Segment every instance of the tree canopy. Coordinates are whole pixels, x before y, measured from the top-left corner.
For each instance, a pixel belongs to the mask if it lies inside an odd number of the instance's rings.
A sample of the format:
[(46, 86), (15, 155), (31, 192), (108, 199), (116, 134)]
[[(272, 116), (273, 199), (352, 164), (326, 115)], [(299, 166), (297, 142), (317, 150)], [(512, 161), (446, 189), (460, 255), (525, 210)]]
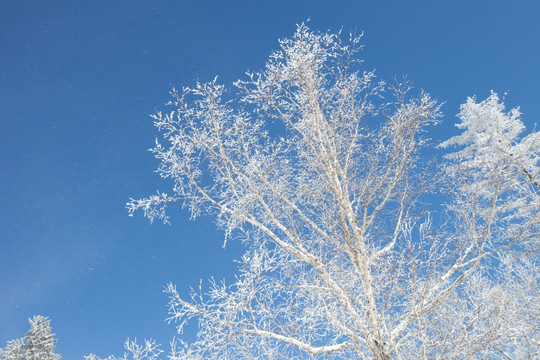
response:
[(389, 85), (364, 69), (358, 56), (360, 37), (351, 36), (344, 41), (341, 34), (315, 32), (302, 23), (292, 37), (280, 41), (280, 49), (272, 53), (264, 69), (235, 83), (237, 91), (229, 91), (216, 80), (172, 91), (171, 111), (154, 114), (155, 124), (162, 134), (153, 151), (160, 162), (158, 173), (173, 183), (172, 190), (128, 203), (131, 214), (140, 208), (148, 218), (169, 221), (165, 206), (178, 201), (193, 215), (212, 214), (229, 239), (240, 239), (246, 246), (237, 278), (232, 284), (211, 280), (209, 288), (194, 289), (187, 297), (172, 284), (166, 286), (170, 297), (170, 320), (176, 321), (180, 334), (188, 320), (197, 319), (199, 328), (195, 342), (174, 341), (171, 359), (286, 359), (330, 358), (341, 359), (460, 359), (464, 358), (531, 359), (540, 354), (539, 319), (538, 245), (540, 217), (540, 135), (535, 131), (520, 139), (524, 129), (517, 108), (507, 113), (496, 92), (482, 102), (470, 97), (459, 112), (461, 134), (436, 145), (429, 137), (430, 127), (441, 119), (440, 104), (423, 91), (415, 91), (408, 81)]

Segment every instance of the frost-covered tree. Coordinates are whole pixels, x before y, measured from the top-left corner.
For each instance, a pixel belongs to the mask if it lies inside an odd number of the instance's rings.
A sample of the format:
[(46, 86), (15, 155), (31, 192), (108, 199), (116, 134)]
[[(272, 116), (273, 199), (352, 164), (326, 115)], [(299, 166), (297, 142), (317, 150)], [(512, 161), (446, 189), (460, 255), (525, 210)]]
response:
[(237, 92), (229, 92), (215, 80), (172, 92), (171, 111), (153, 116), (164, 137), (153, 150), (160, 163), (159, 174), (173, 182), (172, 194), (162, 193), (128, 203), (131, 213), (141, 208), (148, 218), (169, 221), (164, 207), (178, 201), (190, 210), (193, 218), (203, 214), (214, 214), (227, 239), (242, 239), (247, 249), (240, 262), (240, 276), (231, 284), (212, 280), (208, 290), (199, 288), (186, 297), (170, 283), (170, 320), (176, 320), (181, 333), (188, 320), (197, 319), (199, 328), (195, 342), (187, 344), (180, 342), (173, 346), (172, 359), (298, 359), (321, 358), (350, 359), (532, 359), (540, 355), (539, 318), (538, 244), (540, 217), (540, 134), (533, 133), (519, 140), (523, 128), (517, 109), (507, 113), (495, 93), (482, 103), (470, 98), (460, 112), (462, 134), (441, 144), (460, 147), (437, 165), (426, 130), (440, 118), (440, 105), (424, 92), (414, 96), (408, 83), (389, 86), (375, 78), (373, 71), (364, 71), (358, 57), (359, 37), (343, 42), (340, 34), (316, 33), (301, 24), (292, 38), (279, 41), (281, 48), (272, 54), (263, 71), (247, 74), (247, 79), (236, 83)]
[(50, 321), (47, 317), (40, 316), (38, 315), (29, 320), (31, 327), (25, 337), (9, 341), (6, 347), (0, 351), (0, 360), (60, 360), (62, 356), (54, 353), (56, 340), (53, 333), (51, 332)]
[(160, 345), (153, 340), (145, 340), (144, 345), (139, 345), (136, 340), (131, 342), (129, 339), (125, 343), (125, 349), (130, 353), (124, 353), (123, 357), (110, 356), (105, 359), (100, 358), (93, 354), (84, 357), (87, 360), (129, 360), (127, 359), (136, 360), (157, 360), (159, 356), (163, 351), (160, 349)]

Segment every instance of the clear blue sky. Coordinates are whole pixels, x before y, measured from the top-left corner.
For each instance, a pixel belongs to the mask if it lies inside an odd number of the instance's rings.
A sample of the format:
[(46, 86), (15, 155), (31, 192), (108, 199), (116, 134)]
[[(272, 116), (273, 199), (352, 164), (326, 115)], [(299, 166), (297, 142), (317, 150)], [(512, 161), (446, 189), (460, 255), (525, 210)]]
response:
[(0, 348), (11, 338), (23, 336), (28, 328), (27, 318), (37, 314), (49, 316), (58, 339), (57, 349), (64, 359), (80, 359), (91, 351), (101, 356), (122, 353), (124, 339), (153, 337), (166, 346), (176, 330), (165, 322), (167, 298), (162, 289), (170, 280), (186, 292), (189, 285), (198, 286), (199, 279), (232, 277), (240, 247), (234, 240), (223, 250), (221, 233), (215, 230), (212, 218), (203, 218), (191, 223), (183, 210), (171, 207), (172, 225), (151, 224), (140, 215), (129, 219), (125, 205), (130, 197), (143, 197), (168, 187), (153, 171), (158, 165), (147, 149), (153, 145), (156, 133), (148, 116), (168, 100), (170, 85), (191, 85), (195, 79), (210, 80), (217, 74), (226, 85), (243, 75), (246, 69), (260, 69), (271, 51), (277, 47), (277, 38), (293, 35), (295, 24), (311, 18), (310, 27), (321, 30), (364, 31), (366, 68), (376, 68), (379, 76), (385, 79), (406, 74), (444, 104), (445, 119), (433, 136), (445, 139), (455, 132), (453, 125), (459, 104), (475, 93), (483, 100), (492, 88), (500, 93), (508, 91), (507, 104), (521, 107), (524, 121), (530, 129), (540, 116), (540, 2), (536, 0), (338, 1), (293, 0), (247, 1), (38, 0), (0, 0)]

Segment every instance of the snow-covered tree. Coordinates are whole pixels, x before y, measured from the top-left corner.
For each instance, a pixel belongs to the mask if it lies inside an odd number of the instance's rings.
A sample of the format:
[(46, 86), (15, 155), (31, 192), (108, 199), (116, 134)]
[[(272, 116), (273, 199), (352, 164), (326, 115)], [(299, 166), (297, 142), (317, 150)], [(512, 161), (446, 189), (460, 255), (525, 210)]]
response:
[(84, 357), (87, 360), (149, 360), (157, 360), (159, 356), (163, 351), (160, 349), (160, 345), (153, 340), (145, 340), (144, 345), (139, 345), (136, 340), (131, 342), (129, 339), (125, 343), (125, 349), (130, 353), (126, 353), (121, 357), (110, 356), (105, 359), (103, 359), (93, 354)]
[(443, 148), (455, 145), (462, 147), (437, 165), (426, 132), (441, 117), (439, 104), (423, 91), (415, 96), (408, 83), (389, 86), (376, 79), (373, 71), (364, 71), (358, 58), (359, 38), (351, 36), (348, 42), (341, 41), (341, 34), (316, 33), (301, 24), (292, 38), (279, 41), (282, 48), (272, 54), (263, 72), (248, 73), (247, 80), (236, 82), (237, 92), (230, 92), (216, 81), (172, 91), (171, 111), (153, 116), (164, 137), (153, 150), (160, 162), (159, 173), (174, 183), (171, 195), (163, 193), (128, 203), (131, 213), (141, 208), (148, 218), (169, 221), (164, 208), (172, 202), (182, 202), (195, 218), (202, 213), (215, 215), (227, 238), (241, 239), (246, 246), (237, 280), (230, 284), (211, 280), (209, 290), (198, 289), (186, 297), (170, 283), (170, 320), (177, 320), (180, 333), (189, 320), (198, 319), (199, 329), (195, 342), (173, 346), (172, 359), (298, 359), (321, 358), (350, 359), (531, 359), (540, 355), (539, 318), (538, 244), (540, 217), (540, 134), (533, 133), (519, 140), (523, 127), (517, 109), (506, 113), (496, 94), (477, 104), (473, 98), (463, 105), (460, 114), (462, 134), (443, 143)]
[(56, 340), (53, 333), (51, 332), (50, 321), (47, 317), (40, 316), (38, 315), (29, 320), (31, 327), (25, 337), (9, 341), (6, 347), (0, 351), (0, 360), (60, 360), (62, 356), (54, 353)]

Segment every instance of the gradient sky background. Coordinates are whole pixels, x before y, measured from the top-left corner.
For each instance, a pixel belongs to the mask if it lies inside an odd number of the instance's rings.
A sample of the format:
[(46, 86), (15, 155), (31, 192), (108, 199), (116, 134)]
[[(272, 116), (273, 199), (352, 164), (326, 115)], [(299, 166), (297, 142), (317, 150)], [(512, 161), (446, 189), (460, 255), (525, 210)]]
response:
[(34, 0), (0, 1), (0, 347), (13, 338), (24, 336), (28, 328), (27, 318), (37, 314), (49, 316), (58, 339), (57, 350), (65, 359), (80, 359), (91, 352), (102, 356), (122, 353), (125, 338), (155, 338), (166, 346), (176, 332), (174, 326), (167, 324), (167, 297), (162, 291), (167, 282), (172, 281), (184, 292), (210, 276), (230, 278), (235, 272), (235, 262), (242, 246), (233, 241), (222, 249), (222, 233), (216, 230), (212, 217), (188, 222), (188, 214), (177, 208), (170, 208), (172, 225), (151, 224), (139, 214), (130, 219), (124, 204), (132, 197), (144, 197), (169, 187), (153, 171), (158, 164), (146, 149), (153, 146), (156, 132), (148, 115), (167, 101), (170, 85), (191, 85), (197, 77), (204, 82), (218, 75), (225, 85), (243, 76), (245, 69), (261, 69), (270, 52), (278, 47), (277, 39), (292, 35), (296, 24), (310, 18), (310, 28), (364, 32), (366, 70), (375, 68), (382, 79), (408, 74), (418, 88), (424, 88), (444, 104), (445, 121), (431, 135), (440, 140), (457, 132), (453, 126), (461, 103), (475, 93), (482, 101), (492, 88), (501, 94), (508, 91), (506, 104), (520, 107), (529, 130), (540, 117), (540, 2), (536, 0), (334, 1), (297, 0), (250, 1)]

